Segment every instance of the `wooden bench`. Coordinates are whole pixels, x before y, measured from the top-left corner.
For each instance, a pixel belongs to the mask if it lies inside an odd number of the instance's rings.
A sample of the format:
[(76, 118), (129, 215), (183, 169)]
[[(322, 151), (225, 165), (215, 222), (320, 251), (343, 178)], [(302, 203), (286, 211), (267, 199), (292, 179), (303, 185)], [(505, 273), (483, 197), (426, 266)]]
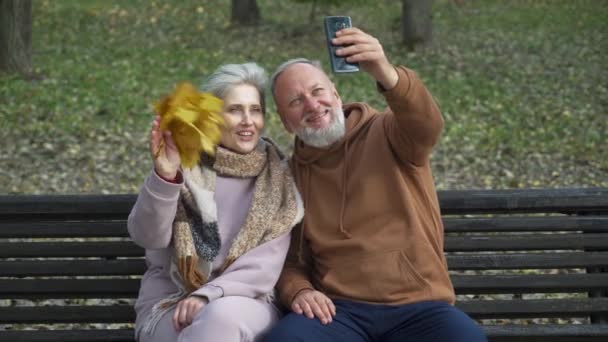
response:
[[(491, 341), (608, 341), (608, 189), (564, 189), (560, 190), (451, 191), (439, 192), (446, 230), (446, 254), (458, 296), (457, 305), (480, 322)], [(131, 323), (135, 320), (132, 304), (139, 287), (139, 278), (144, 271), (143, 250), (130, 242), (126, 228), (126, 218), (135, 199), (134, 195), (14, 196), (0, 196), (0, 341), (130, 341), (134, 341)]]

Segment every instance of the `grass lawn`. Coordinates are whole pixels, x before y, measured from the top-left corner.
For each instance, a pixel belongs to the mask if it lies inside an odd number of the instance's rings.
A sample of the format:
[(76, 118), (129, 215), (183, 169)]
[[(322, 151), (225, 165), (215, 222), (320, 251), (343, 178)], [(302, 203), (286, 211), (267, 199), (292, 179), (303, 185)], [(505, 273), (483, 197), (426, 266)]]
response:
[[(608, 0), (468, 0), (460, 8), (445, 0), (436, 0), (433, 13), (434, 45), (423, 52), (409, 53), (400, 42), (400, 1), (371, 1), (367, 4), (319, 7), (315, 21), (309, 22), (310, 5), (289, 1), (258, 0), (264, 20), (258, 27), (231, 27), (230, 22), (230, 0), (205, 0), (172, 2), (135, 0), (125, 1), (34, 0), (33, 61), (39, 80), (24, 80), (15, 75), (0, 75), (0, 137), (5, 144), (0, 153), (0, 193), (135, 193), (151, 167), (146, 138), (152, 115), (152, 104), (182, 79), (198, 83), (220, 64), (256, 61), (270, 72), (285, 59), (301, 56), (328, 62), (321, 17), (332, 14), (351, 15), (353, 23), (379, 38), (390, 61), (415, 69), (439, 102), (446, 121), (446, 129), (432, 159), (438, 189), (608, 186)], [(368, 75), (362, 73), (333, 77), (344, 101), (367, 101), (380, 108), (385, 106)], [(284, 133), (272, 103), (267, 114), (267, 133), (289, 150), (292, 137)]]

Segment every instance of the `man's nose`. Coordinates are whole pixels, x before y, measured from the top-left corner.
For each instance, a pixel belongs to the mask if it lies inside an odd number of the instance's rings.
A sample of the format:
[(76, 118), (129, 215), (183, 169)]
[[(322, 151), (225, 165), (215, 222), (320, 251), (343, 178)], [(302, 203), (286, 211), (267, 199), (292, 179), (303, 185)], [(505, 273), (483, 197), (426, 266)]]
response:
[(304, 100), (305, 109), (307, 112), (312, 111), (316, 111), (319, 105), (318, 101), (313, 97), (306, 97)]

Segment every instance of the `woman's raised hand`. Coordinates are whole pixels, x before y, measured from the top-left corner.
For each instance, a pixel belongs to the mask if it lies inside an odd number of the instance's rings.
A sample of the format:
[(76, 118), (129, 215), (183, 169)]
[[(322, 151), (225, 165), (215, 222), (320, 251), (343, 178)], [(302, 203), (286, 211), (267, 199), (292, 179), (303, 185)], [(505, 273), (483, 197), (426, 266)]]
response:
[(149, 140), (150, 149), (154, 163), (154, 167), (158, 175), (166, 179), (175, 179), (177, 176), (181, 161), (178, 151), (170, 132), (168, 131), (160, 132), (160, 116), (156, 116), (152, 124)]

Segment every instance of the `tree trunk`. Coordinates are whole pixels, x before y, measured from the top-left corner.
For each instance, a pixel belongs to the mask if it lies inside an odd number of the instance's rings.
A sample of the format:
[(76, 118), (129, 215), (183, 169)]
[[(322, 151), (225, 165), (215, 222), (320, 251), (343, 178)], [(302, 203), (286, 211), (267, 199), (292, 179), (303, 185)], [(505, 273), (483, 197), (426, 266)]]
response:
[(402, 0), (402, 25), (403, 39), (404, 43), (410, 50), (415, 51), (430, 45), (432, 38), (432, 19), (431, 10), (433, 0)]
[(232, 7), (231, 20), (232, 24), (243, 25), (257, 25), (260, 21), (261, 17), (259, 9), (256, 0), (232, 0)]
[(32, 27), (32, 5), (31, 0), (0, 0), (0, 72), (17, 72), (25, 74), (30, 74), (32, 67), (31, 57), (32, 53), (31, 47)]
[(314, 20), (316, 19), (316, 14), (317, 2), (316, 0), (312, 0), (311, 11), (309, 17), (309, 24), (314, 24)]

